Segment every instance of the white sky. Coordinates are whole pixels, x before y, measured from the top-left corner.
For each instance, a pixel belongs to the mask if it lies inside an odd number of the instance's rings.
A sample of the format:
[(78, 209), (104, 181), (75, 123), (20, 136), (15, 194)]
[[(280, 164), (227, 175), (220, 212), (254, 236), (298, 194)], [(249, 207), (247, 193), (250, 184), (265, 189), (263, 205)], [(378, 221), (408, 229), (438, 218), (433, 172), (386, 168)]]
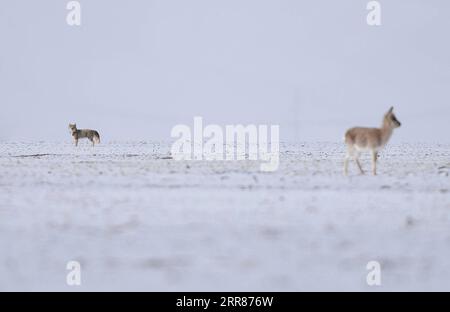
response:
[(279, 124), (281, 139), (285, 141), (339, 141), (347, 127), (358, 125), (378, 126), (384, 113), (392, 104), (403, 126), (394, 136), (394, 141), (427, 141), (449, 143), (450, 89), (450, 0), (382, 0), (382, 26), (372, 28), (366, 24), (366, 0), (156, 0), (80, 0), (82, 7), (82, 27), (71, 27), (66, 24), (66, 0), (3, 0), (0, 5), (0, 140), (70, 140), (67, 124), (75, 121), (80, 128), (97, 128), (105, 140), (169, 140), (171, 127), (180, 123), (192, 125), (194, 115), (203, 116), (205, 124)]

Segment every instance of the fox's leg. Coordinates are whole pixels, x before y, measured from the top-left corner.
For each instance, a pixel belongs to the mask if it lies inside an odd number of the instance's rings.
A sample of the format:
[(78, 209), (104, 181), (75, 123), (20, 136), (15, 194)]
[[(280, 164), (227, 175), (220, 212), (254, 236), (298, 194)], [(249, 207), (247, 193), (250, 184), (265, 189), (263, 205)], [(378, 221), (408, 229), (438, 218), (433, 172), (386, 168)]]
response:
[(376, 165), (378, 156), (376, 151), (372, 151), (372, 171), (373, 175), (376, 175)]

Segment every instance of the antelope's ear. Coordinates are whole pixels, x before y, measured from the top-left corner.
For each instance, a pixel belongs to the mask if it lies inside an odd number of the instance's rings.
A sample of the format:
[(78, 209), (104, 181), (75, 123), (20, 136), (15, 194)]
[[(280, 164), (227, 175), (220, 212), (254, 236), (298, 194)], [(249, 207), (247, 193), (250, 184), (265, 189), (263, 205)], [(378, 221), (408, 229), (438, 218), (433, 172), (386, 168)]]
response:
[(395, 107), (391, 106), (387, 113), (387, 114), (391, 114), (393, 112), (394, 108)]

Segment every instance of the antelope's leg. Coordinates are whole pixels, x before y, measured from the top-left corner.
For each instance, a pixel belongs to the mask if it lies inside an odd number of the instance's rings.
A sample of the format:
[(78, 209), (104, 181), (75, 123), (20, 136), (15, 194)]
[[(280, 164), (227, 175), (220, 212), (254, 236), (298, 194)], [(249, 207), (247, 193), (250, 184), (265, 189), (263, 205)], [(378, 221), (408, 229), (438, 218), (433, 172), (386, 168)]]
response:
[(348, 169), (349, 155), (347, 155), (345, 156), (344, 165), (344, 175), (347, 175), (348, 173)]
[(346, 155), (344, 161), (344, 174), (345, 176), (348, 175), (348, 164), (351, 157), (353, 153), (352, 149), (349, 147), (347, 150)]
[(373, 151), (372, 154), (372, 171), (373, 175), (376, 175), (376, 168), (378, 155), (376, 151)]
[(346, 155), (344, 161), (344, 175), (347, 175), (348, 173), (348, 165), (349, 161), (353, 156), (354, 158), (354, 150), (352, 146), (347, 145), (347, 150)]
[(359, 161), (359, 154), (355, 155), (354, 159), (359, 169), (361, 174), (364, 174), (364, 172), (361, 165)]

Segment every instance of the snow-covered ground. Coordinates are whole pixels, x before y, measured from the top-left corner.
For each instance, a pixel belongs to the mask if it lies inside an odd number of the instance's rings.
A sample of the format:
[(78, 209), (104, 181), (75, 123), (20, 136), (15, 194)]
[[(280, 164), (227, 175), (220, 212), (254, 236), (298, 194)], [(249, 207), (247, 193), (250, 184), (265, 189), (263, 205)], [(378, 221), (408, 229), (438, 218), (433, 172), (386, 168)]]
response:
[[(341, 143), (285, 144), (281, 146), (280, 169), (272, 173), (260, 173), (258, 163), (249, 161), (231, 162), (180, 162), (169, 159), (169, 144), (142, 142), (109, 142), (93, 148), (85, 141), (77, 148), (68, 143), (0, 143), (0, 290), (57, 290), (226, 291), (385, 290), (450, 290), (450, 145), (399, 144), (389, 146), (381, 153), (378, 176), (360, 176), (352, 162), (350, 177), (342, 176), (342, 163), (344, 148)], [(66, 263), (72, 260), (81, 262), (82, 286), (67, 286), (66, 281)], [(381, 264), (381, 286), (367, 286), (366, 281), (366, 264), (373, 259)], [(363, 165), (369, 170), (369, 157), (365, 156)]]

